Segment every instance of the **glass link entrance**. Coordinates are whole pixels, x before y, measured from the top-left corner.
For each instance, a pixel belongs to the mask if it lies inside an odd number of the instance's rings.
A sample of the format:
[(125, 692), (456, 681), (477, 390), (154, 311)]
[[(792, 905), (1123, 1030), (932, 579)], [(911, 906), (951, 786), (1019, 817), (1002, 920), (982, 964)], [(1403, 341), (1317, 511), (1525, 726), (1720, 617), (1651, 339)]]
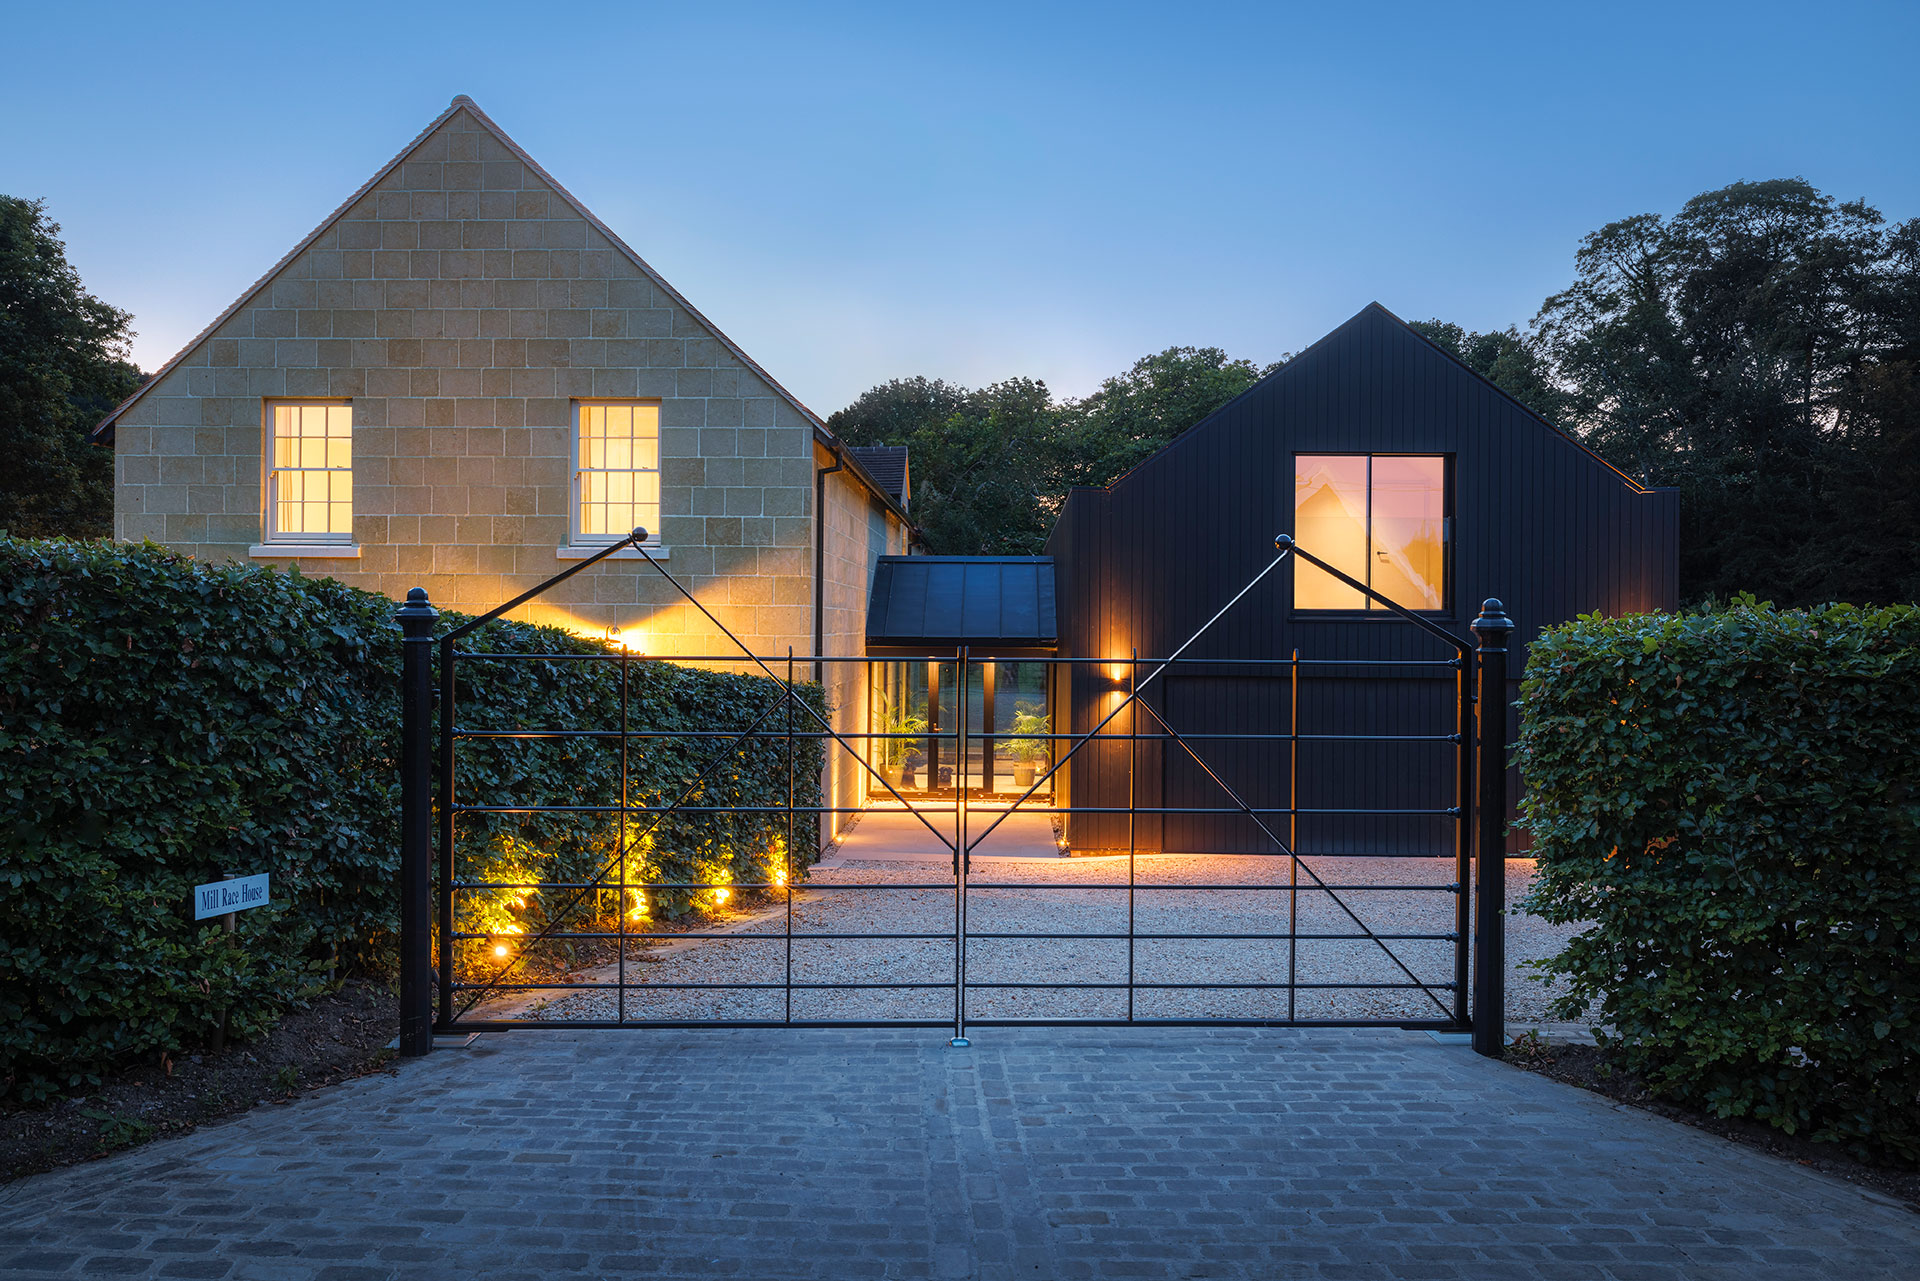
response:
[[(1046, 775), (1053, 759), (1051, 733), (1051, 663), (1010, 660), (969, 663), (964, 724), (958, 713), (959, 682), (954, 661), (905, 660), (873, 664), (869, 733), (897, 736), (881, 740), (884, 749), (876, 753), (886, 780), (907, 797), (953, 797), (962, 777), (973, 796), (1020, 795)], [(1051, 797), (1051, 781), (1044, 781), (1035, 796)]]

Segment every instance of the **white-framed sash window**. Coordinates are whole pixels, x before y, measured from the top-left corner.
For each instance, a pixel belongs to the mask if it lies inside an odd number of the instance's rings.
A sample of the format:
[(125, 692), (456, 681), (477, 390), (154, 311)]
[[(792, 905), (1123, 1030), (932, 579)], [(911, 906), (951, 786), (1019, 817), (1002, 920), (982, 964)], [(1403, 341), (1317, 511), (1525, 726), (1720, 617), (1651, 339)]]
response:
[(574, 482), (572, 544), (581, 547), (602, 546), (626, 538), (636, 526), (647, 529), (649, 547), (659, 545), (660, 501), (659, 448), (659, 405), (653, 402), (585, 400), (575, 403), (576, 466)]
[(268, 544), (345, 545), (353, 542), (352, 404), (338, 401), (274, 401), (267, 404), (268, 465), (266, 479), (264, 542)]

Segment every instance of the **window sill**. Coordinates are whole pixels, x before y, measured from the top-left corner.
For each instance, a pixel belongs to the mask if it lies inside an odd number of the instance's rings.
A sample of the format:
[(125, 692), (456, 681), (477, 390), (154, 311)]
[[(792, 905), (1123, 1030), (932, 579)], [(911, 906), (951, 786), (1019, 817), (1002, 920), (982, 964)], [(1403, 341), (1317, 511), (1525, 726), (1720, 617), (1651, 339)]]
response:
[[(587, 559), (605, 550), (605, 546), (567, 546), (556, 547), (556, 560), (575, 561)], [(625, 547), (609, 556), (609, 560), (639, 560), (644, 558), (640, 550), (632, 547)], [(670, 557), (670, 549), (661, 546), (647, 545), (645, 555), (656, 561), (667, 561)]]
[(361, 548), (356, 544), (324, 543), (305, 543), (285, 542), (253, 545), (249, 547), (249, 556), (255, 558), (314, 558), (357, 559), (361, 558)]

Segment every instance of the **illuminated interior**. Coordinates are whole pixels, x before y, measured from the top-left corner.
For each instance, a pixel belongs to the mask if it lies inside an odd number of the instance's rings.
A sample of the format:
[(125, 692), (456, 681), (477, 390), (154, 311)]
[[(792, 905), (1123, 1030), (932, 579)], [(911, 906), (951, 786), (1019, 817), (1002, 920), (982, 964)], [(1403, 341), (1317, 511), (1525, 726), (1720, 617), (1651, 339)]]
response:
[[(1295, 464), (1295, 536), (1300, 546), (1400, 605), (1417, 610), (1442, 610), (1446, 599), (1446, 470), (1444, 457), (1413, 455), (1298, 455)], [(1294, 606), (1306, 610), (1355, 610), (1384, 608), (1316, 566), (1298, 560), (1294, 566)]]
[(650, 530), (650, 542), (658, 542), (659, 514), (659, 406), (651, 404), (581, 402), (577, 407), (578, 469), (576, 475), (576, 538), (583, 543), (608, 542), (626, 537), (636, 526)]
[[(903, 797), (953, 797), (962, 779), (973, 793), (1019, 796), (1038, 783), (1040, 795), (1051, 795), (1051, 780), (1041, 782), (1053, 760), (1050, 716), (1052, 667), (1043, 663), (1011, 661), (976, 662), (969, 665), (964, 768), (958, 766), (959, 744), (954, 740), (959, 722), (955, 663), (919, 660), (872, 664), (869, 716), (870, 733), (914, 736), (871, 740), (869, 760)], [(869, 795), (891, 799), (887, 788), (875, 782)]]
[(272, 466), (268, 479), (269, 540), (349, 543), (352, 536), (352, 409), (348, 404), (280, 404), (272, 405)]

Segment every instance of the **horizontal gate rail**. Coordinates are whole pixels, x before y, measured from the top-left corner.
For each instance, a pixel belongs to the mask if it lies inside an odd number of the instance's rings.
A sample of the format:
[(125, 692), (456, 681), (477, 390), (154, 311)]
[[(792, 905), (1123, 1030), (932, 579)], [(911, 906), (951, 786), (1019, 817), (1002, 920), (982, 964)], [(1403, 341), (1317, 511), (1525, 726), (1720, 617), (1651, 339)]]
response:
[[(1451, 933), (1315, 933), (1149, 932), (991, 932), (970, 930), (966, 936), (971, 939), (1099, 940), (1278, 941), (1293, 940), (1314, 941), (1387, 939), (1447, 941), (1456, 937)], [(898, 940), (945, 941), (952, 938), (951, 932), (863, 932), (725, 933), (652, 933), (609, 931), (563, 931), (546, 936), (551, 940), (617, 939), (666, 941), (711, 940), (784, 943), (788, 940)], [(482, 931), (455, 933), (455, 939), (490, 939), (498, 936)], [(582, 984), (561, 980), (533, 985), (572, 990)], [(507, 986), (485, 983), (465, 984), (456, 981), (455, 987)], [(1221, 888), (1238, 889), (1247, 887), (1231, 886)]]
[[(1150, 815), (1301, 815), (1415, 817), (1453, 817), (1454, 809), (1395, 809), (1225, 806), (1219, 807), (1113, 806), (1075, 806), (1064, 808), (1021, 807), (1023, 813), (1137, 814)], [(601, 805), (555, 806), (458, 805), (451, 808), (453, 814), (735, 814), (786, 814), (785, 806), (637, 806)], [(806, 807), (807, 813), (866, 813), (867, 807)], [(957, 809), (922, 809), (917, 813), (957, 813)]]
[[(458, 658), (481, 660), (523, 660), (547, 662), (589, 662), (620, 661), (622, 655), (611, 653), (557, 653), (457, 650)], [(880, 655), (811, 655), (795, 652), (795, 664), (831, 663), (844, 664), (881, 665), (903, 661), (949, 661), (952, 654)], [(1449, 659), (1300, 659), (1298, 667), (1352, 667), (1449, 668), (1454, 661)], [(1291, 668), (1296, 665), (1292, 658), (1256, 658), (1184, 656), (1177, 656), (1182, 668), (1213, 666)], [(1032, 655), (1009, 661), (1047, 665), (1107, 664), (1122, 660), (1084, 656)], [(739, 654), (675, 654), (670, 657), (674, 662), (742, 664), (751, 661)], [(1170, 658), (1143, 657), (1135, 660), (1146, 666), (1175, 661)], [(1457, 638), (1449, 637), (1450, 644), (1463, 645)]]

